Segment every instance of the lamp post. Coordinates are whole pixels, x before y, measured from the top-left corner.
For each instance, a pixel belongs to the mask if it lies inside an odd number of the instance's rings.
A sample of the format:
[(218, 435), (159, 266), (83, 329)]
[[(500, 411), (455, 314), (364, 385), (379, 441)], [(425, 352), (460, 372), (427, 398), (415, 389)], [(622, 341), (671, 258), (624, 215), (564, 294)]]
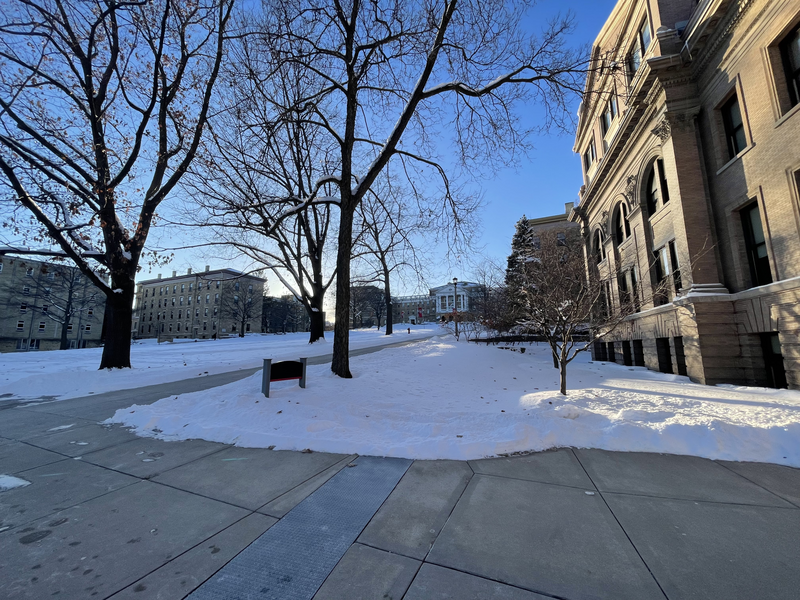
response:
[(459, 337), (458, 324), (457, 301), (457, 278), (453, 277), (454, 293), (454, 314), (455, 332), (455, 336), (458, 341)]

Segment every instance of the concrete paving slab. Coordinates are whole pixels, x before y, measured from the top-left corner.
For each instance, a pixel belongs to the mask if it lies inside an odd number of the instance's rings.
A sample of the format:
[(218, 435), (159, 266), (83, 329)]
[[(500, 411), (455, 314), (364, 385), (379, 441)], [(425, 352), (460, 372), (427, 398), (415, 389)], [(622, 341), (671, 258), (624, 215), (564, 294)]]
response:
[(13, 440), (22, 440), (59, 430), (68, 426), (76, 427), (92, 423), (91, 420), (83, 419), (70, 416), (52, 414), (32, 411), (28, 409), (15, 408), (3, 410), (0, 414), (0, 435)]
[(685, 501), (612, 494), (605, 494), (606, 500), (670, 600), (718, 598), (728, 600), (770, 599), (775, 600), (797, 600), (800, 586), (800, 509), (788, 509)]
[(469, 461), (469, 465), (475, 473), (514, 478), (540, 482), (571, 486), (591, 490), (596, 488), (570, 448), (563, 448), (521, 456), (506, 457)]
[(472, 471), (466, 463), (455, 461), (415, 461), (358, 539), (361, 543), (421, 560), (426, 556), (472, 476)]
[(45, 434), (26, 439), (26, 443), (41, 448), (54, 451), (72, 457), (81, 456), (94, 451), (118, 445), (136, 439), (136, 435), (119, 426), (91, 424)]
[(312, 600), (362, 600), (391, 599), (400, 600), (406, 592), (420, 565), (420, 561), (354, 543), (348, 550), (314, 596)]
[(178, 488), (253, 510), (257, 509), (318, 474), (343, 459), (346, 455), (322, 453), (304, 453), (288, 451), (276, 451), (233, 447), (203, 458), (160, 475), (153, 480)]
[(435, 543), (426, 561), (540, 593), (575, 600), (664, 600), (664, 596), (599, 494), (589, 495), (581, 489), (512, 479), (475, 475)]
[(75, 599), (105, 598), (155, 570), (171, 559), (203, 542), (226, 527), (248, 515), (245, 510), (145, 481), (141, 481), (127, 489), (120, 490), (70, 508), (21, 528), (0, 535), (0, 549), (5, 575), (0, 578), (0, 597), (12, 599), (22, 598), (39, 599), (53, 597)]
[(0, 494), (0, 526), (14, 526), (32, 521), (63, 509), (135, 483), (138, 479), (73, 459), (65, 459), (59, 462), (26, 471), (17, 475), (31, 483), (27, 486), (13, 489)]
[(142, 438), (134, 436), (133, 440), (116, 446), (84, 455), (84, 461), (142, 478), (149, 478), (200, 458), (220, 451), (230, 446), (201, 440), (172, 441), (168, 442), (151, 438)]
[(719, 463), (751, 481), (792, 503), (800, 508), (800, 469), (780, 465), (764, 463), (717, 461)]
[(7, 474), (12, 474), (24, 471), (29, 469), (63, 460), (65, 460), (65, 456), (19, 442), (11, 442), (0, 447), (0, 473)]
[(551, 598), (476, 576), (430, 564), (424, 563), (419, 571), (403, 600), (551, 600)]
[(259, 509), (258, 512), (278, 518), (282, 518), (287, 513), (298, 504), (326, 482), (348, 464), (352, 463), (359, 456), (355, 455), (350, 455), (335, 464), (312, 478), (283, 494)]
[(576, 454), (599, 490), (670, 498), (771, 506), (791, 506), (785, 500), (742, 478), (711, 460), (692, 456), (643, 453), (612, 452), (600, 450), (576, 449)]
[(171, 600), (183, 598), (195, 589), (274, 524), (278, 520), (254, 512), (213, 536), (112, 596), (109, 600)]
[(0, 446), (5, 445), (12, 442), (14, 440), (12, 440), (5, 438), (0, 437)]

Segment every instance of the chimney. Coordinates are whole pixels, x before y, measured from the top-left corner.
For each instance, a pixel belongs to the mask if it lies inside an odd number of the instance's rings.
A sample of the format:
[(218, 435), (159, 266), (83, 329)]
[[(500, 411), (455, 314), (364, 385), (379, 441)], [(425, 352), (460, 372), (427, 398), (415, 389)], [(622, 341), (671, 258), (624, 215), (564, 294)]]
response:
[(192, 269), (190, 268), (188, 268), (187, 273), (189, 275), (193, 274), (192, 273)]
[(205, 265), (205, 272), (209, 272), (210, 268), (210, 266), (209, 265)]
[(174, 269), (172, 272), (172, 278), (175, 278), (177, 273)]
[(574, 206), (574, 202), (566, 202), (565, 205), (565, 213), (568, 215), (573, 210)]
[(162, 274), (159, 273), (157, 276), (157, 278), (159, 281), (162, 277)]

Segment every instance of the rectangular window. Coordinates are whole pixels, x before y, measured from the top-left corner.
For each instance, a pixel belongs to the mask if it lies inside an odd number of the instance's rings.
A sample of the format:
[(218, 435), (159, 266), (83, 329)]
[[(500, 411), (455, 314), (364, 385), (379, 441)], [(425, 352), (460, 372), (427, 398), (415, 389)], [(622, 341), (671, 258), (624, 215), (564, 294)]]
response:
[(786, 77), (790, 103), (792, 107), (800, 103), (800, 23), (786, 37), (779, 45), (781, 54), (782, 61)]
[(28, 267), (26, 270), (26, 276), (31, 277), (33, 276), (34, 269), (32, 267)]
[(24, 286), (22, 290), (23, 295), (30, 295), (30, 287), (26, 286)]
[(92, 316), (94, 313), (93, 308), (89, 308), (87, 311), (87, 315), (90, 316)]
[(70, 322), (68, 325), (67, 323), (67, 332), (72, 332), (73, 328), (73, 326)]
[(617, 112), (616, 107), (616, 99), (613, 97), (609, 99), (609, 100), (603, 113), (601, 120), (603, 131), (604, 137), (610, 129)]
[(23, 331), (24, 327), (24, 321), (20, 320), (17, 323), (16, 330), (19, 331)]
[(20, 313), (26, 313), (27, 311), (27, 303), (21, 303), (20, 306)]
[(210, 301), (210, 294), (206, 294), (205, 302), (207, 305)]
[(676, 293), (681, 289), (682, 285), (681, 273), (680, 272), (678, 258), (675, 242), (674, 240), (669, 242), (668, 246), (669, 250), (670, 260), (674, 285), (674, 289)]
[(39, 332), (44, 332), (46, 327), (46, 322), (40, 322), (38, 328)]
[(51, 281), (54, 280), (55, 274), (55, 272), (53, 271), (47, 273), (47, 279)]
[(596, 150), (594, 140), (592, 140), (584, 154), (584, 162), (585, 170), (587, 173), (596, 160)]
[(219, 294), (217, 293), (215, 295), (214, 302), (216, 305), (219, 301)]
[(218, 289), (219, 289), (220, 285), (220, 281), (218, 279), (215, 283), (215, 288)]
[(43, 305), (41, 310), (42, 314), (47, 314), (49, 309), (49, 305)]
[(182, 294), (185, 290), (185, 284), (181, 284), (181, 292)]
[(644, 55), (649, 47), (651, 40), (651, 35), (649, 23), (646, 17), (640, 27), (637, 33), (636, 39), (628, 59), (629, 73), (632, 78), (641, 64)]
[(729, 159), (733, 159), (737, 155), (747, 146), (743, 120), (737, 95), (735, 93), (720, 109), (722, 116)]
[(566, 238), (566, 234), (563, 232), (559, 232), (555, 235), (557, 235), (557, 245), (560, 246), (565, 246), (567, 245)]
[(173, 285), (173, 294), (177, 292), (177, 285)]
[(773, 281), (770, 268), (765, 236), (763, 230), (758, 204), (755, 202), (741, 210), (741, 215), (744, 233), (745, 245), (753, 286), (767, 285)]

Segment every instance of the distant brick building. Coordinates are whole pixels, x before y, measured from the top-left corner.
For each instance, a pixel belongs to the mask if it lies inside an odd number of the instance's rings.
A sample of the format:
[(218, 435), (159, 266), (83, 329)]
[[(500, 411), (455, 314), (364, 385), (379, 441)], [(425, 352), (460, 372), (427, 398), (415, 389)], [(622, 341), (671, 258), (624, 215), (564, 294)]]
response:
[(0, 303), (3, 317), (0, 321), (0, 352), (35, 350), (54, 350), (62, 348), (62, 338), (67, 348), (83, 348), (100, 346), (101, 342), (105, 304), (105, 295), (88, 280), (76, 267), (39, 261), (24, 257), (0, 256)]
[(594, 67), (585, 85), (589, 94), (581, 105), (574, 149), (582, 155), (584, 185), (570, 219), (582, 225), (589, 267), (608, 280), (612, 305), (623, 295), (635, 294), (642, 309), (593, 350), (596, 359), (626, 356), (635, 364), (670, 373), (686, 374), (696, 381), (709, 384), (722, 382), (800, 388), (800, 130), (800, 5), (794, 0), (743, 0), (739, 2), (680, 0), (623, 0), (618, 2), (594, 43)]
[(214, 337), (236, 335), (240, 333), (261, 332), (262, 322), (264, 279), (251, 275), (247, 275), (233, 269), (210, 270), (207, 266), (204, 272), (192, 273), (191, 268), (185, 275), (177, 275), (175, 271), (170, 278), (158, 278), (139, 282), (137, 286), (133, 325), (133, 336), (140, 338), (183, 338), (206, 339)]

